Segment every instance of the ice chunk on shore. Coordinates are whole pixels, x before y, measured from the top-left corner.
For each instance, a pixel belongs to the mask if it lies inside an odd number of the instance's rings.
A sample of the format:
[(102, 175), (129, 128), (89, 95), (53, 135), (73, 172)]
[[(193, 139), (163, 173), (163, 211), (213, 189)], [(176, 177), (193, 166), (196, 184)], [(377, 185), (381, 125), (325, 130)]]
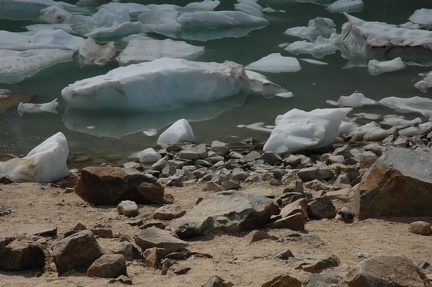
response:
[(62, 90), (62, 95), (70, 108), (88, 109), (147, 110), (177, 108), (194, 102), (209, 102), (236, 95), (249, 91), (249, 80), (242, 66), (233, 62), (215, 63), (194, 62), (181, 59), (163, 58), (148, 62), (140, 63), (114, 69), (104, 75), (78, 81), (68, 86)]
[(377, 123), (373, 122), (369, 123), (359, 127), (350, 133), (351, 137), (352, 135), (352, 140), (378, 141), (382, 140), (388, 136), (394, 134), (394, 133), (396, 129), (397, 128), (393, 127), (390, 129), (386, 130), (380, 127)]
[(0, 174), (1, 172), (15, 181), (20, 182), (28, 181), (31, 182), (51, 182), (59, 180), (67, 176), (69, 172), (67, 165), (67, 158), (69, 153), (69, 149), (67, 141), (63, 133), (58, 132), (34, 148), (23, 158), (14, 158), (4, 162), (0, 162)]
[(405, 65), (400, 57), (395, 58), (395, 59), (387, 61), (380, 61), (373, 59), (368, 61), (368, 68), (369, 74), (373, 75), (377, 75), (383, 73), (395, 71), (406, 68), (405, 67)]
[(173, 144), (181, 142), (192, 142), (194, 139), (194, 135), (191, 127), (189, 123), (186, 119), (180, 119), (174, 123), (160, 135), (156, 142), (159, 144), (166, 145)]
[(328, 39), (320, 36), (313, 42), (301, 41), (297, 41), (290, 44), (285, 48), (285, 50), (292, 53), (297, 55), (300, 54), (309, 54), (316, 58), (321, 58), (327, 55), (334, 54), (338, 49), (336, 45), (340, 40), (340, 35), (333, 33)]
[(114, 44), (114, 42), (110, 42), (104, 45), (100, 45), (95, 42), (92, 38), (88, 38), (80, 45), (79, 51), (80, 61), (85, 65), (94, 65), (103, 66), (113, 59), (116, 54), (116, 50)]
[(400, 112), (410, 113), (409, 112), (419, 113), (425, 116), (432, 117), (432, 99), (420, 97), (416, 96), (416, 97), (407, 98), (391, 97), (384, 98), (379, 101), (382, 105)]
[(57, 114), (57, 110), (56, 109), (58, 105), (57, 99), (54, 99), (54, 100), (48, 103), (39, 104), (29, 103), (24, 103), (20, 102), (17, 109), (18, 114), (21, 116), (25, 113), (43, 113), (45, 112)]
[(432, 9), (421, 8), (421, 9), (416, 10), (409, 18), (410, 21), (412, 22), (428, 28), (432, 27)]
[(138, 158), (140, 161), (140, 163), (145, 163), (149, 164), (150, 163), (154, 163), (158, 161), (161, 157), (161, 156), (155, 149), (151, 148), (147, 148), (142, 151), (130, 155), (130, 158)]
[(425, 93), (427, 92), (430, 87), (432, 87), (432, 72), (431, 70), (424, 78), (424, 79), (417, 82), (414, 85), (417, 89)]
[(255, 70), (265, 72), (277, 73), (286, 72), (296, 72), (302, 70), (299, 62), (296, 58), (292, 57), (287, 57), (283, 56), (279, 53), (273, 53), (266, 56), (257, 61), (250, 64), (244, 68), (251, 70)]
[(138, 63), (148, 61), (152, 61), (163, 57), (180, 58), (191, 60), (203, 54), (205, 50), (204, 47), (196, 46), (187, 43), (183, 41), (175, 41), (170, 39), (158, 40), (143, 36), (143, 37), (131, 39), (126, 47), (117, 58), (120, 65), (125, 65)]
[(297, 109), (294, 109), (284, 114), (277, 117), (275, 121), (276, 125), (267, 141), (263, 147), (264, 151), (273, 151), (282, 154), (293, 153), (301, 150), (321, 148), (331, 144), (339, 134), (339, 128), (343, 119), (353, 109), (349, 108), (335, 108), (333, 109), (316, 109), (309, 112)]
[(297, 36), (310, 41), (314, 41), (320, 36), (326, 38), (330, 38), (331, 34), (336, 32), (336, 28), (335, 24), (332, 19), (320, 17), (315, 17), (317, 18), (309, 20), (308, 27), (293, 27), (288, 29), (283, 33), (293, 36)]
[(348, 12), (346, 13), (358, 12), (362, 11), (364, 7), (364, 4), (362, 0), (337, 0), (331, 4), (326, 8), (329, 12), (333, 13), (337, 13)]
[(356, 108), (361, 107), (365, 105), (374, 105), (378, 103), (376, 101), (365, 97), (363, 93), (357, 92), (355, 92), (349, 96), (341, 96), (335, 104), (339, 105), (339, 107), (349, 107)]
[(5, 83), (9, 84), (21, 82), (26, 78), (30, 77), (36, 74), (40, 71), (59, 63), (71, 61), (73, 60), (73, 51), (68, 50), (48, 49), (31, 49), (33, 50), (22, 51), (4, 50), (0, 50), (0, 83)]
[(415, 126), (409, 127), (403, 129), (398, 131), (399, 134), (401, 135), (408, 136), (423, 135), (427, 134), (432, 131), (432, 122), (426, 122)]

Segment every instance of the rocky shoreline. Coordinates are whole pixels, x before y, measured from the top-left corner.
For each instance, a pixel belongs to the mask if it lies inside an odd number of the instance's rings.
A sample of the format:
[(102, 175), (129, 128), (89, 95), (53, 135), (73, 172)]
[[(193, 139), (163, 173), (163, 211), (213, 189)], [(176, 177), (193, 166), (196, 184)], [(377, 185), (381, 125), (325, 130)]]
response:
[[(380, 142), (369, 143), (350, 141), (350, 138), (339, 138), (327, 148), (282, 156), (273, 152), (262, 152), (262, 145), (250, 139), (233, 144), (214, 141), (209, 145), (188, 143), (171, 145), (139, 154), (139, 160), (126, 162), (120, 166), (101, 165), (76, 170), (64, 180), (50, 185), (15, 183), (3, 175), (0, 186), (2, 229), (0, 258), (1, 280), (19, 286), (26, 286), (26, 280), (17, 280), (15, 276), (37, 275), (42, 287), (64, 278), (72, 280), (72, 286), (121, 286), (125, 284), (143, 285), (147, 277), (156, 286), (374, 286), (430, 286), (429, 280), (432, 276), (426, 251), (420, 262), (417, 257), (382, 254), (368, 251), (355, 253), (358, 263), (344, 262), (344, 254), (326, 253), (329, 244), (313, 232), (320, 234), (320, 225), (340, 230), (338, 236), (348, 236), (343, 229), (370, 222), (367, 218), (393, 217), (378, 224), (386, 224), (397, 218), (416, 216), (402, 220), (407, 234), (414, 242), (407, 242), (405, 247), (416, 246), (431, 234), (430, 213), (425, 206), (418, 208), (421, 201), (428, 203), (428, 196), (410, 200), (392, 201), (387, 194), (375, 205), (371, 203), (368, 193), (378, 188), (370, 186), (372, 176), (377, 183), (378, 167), (390, 165), (383, 178), (391, 182), (391, 169), (398, 169), (396, 181), (403, 193), (403, 185), (424, 186), (425, 193), (429, 186), (429, 180), (422, 175), (422, 163), (427, 167), (430, 142), (426, 136), (405, 137), (392, 135)], [(262, 265), (279, 263), (289, 271), (275, 274), (279, 267), (259, 278), (254, 278), (253, 272), (246, 277), (231, 270), (211, 269), (222, 264), (231, 264), (238, 259), (233, 250), (227, 251), (220, 240), (235, 249), (239, 242), (247, 242), (243, 256), (254, 256)], [(25, 193), (24, 189), (31, 190), (33, 202), (25, 198), (14, 198), (14, 194)], [(27, 206), (30, 211), (35, 206), (33, 218), (28, 218), (22, 208)], [(400, 155), (407, 165), (391, 162)], [(252, 271), (241, 263), (240, 273)], [(422, 211), (412, 213), (408, 204)], [(261, 245), (266, 247), (265, 254), (259, 255)], [(44, 200), (58, 202), (48, 207)], [(204, 272), (199, 264), (205, 264), (208, 273)], [(384, 193), (388, 184), (377, 189)], [(44, 214), (53, 207), (54, 214)], [(281, 250), (282, 245), (287, 243), (291, 246)], [(43, 217), (48, 224), (40, 224)], [(248, 250), (248, 245), (257, 251)]]

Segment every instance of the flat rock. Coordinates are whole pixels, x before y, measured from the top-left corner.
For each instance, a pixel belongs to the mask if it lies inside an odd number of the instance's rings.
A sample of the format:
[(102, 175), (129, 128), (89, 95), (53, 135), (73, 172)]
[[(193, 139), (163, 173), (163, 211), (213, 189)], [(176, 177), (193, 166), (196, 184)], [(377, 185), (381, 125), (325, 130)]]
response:
[(427, 222), (423, 221), (417, 221), (410, 223), (408, 231), (415, 234), (427, 235), (429, 235), (432, 233), (431, 224)]
[(302, 287), (335, 287), (340, 286), (341, 281), (342, 282), (343, 278), (337, 275), (331, 274), (311, 274), (310, 276), (303, 281), (303, 283)]
[(305, 223), (306, 221), (302, 213), (298, 212), (300, 213), (291, 214), (285, 217), (283, 217), (267, 225), (270, 228), (285, 228), (296, 231), (303, 231), (305, 228)]
[(127, 275), (127, 271), (126, 262), (124, 256), (120, 254), (106, 254), (108, 255), (103, 255), (94, 261), (92, 265), (88, 268), (87, 272), (87, 276), (91, 277), (110, 278), (114, 278), (118, 277), (122, 275)]
[(306, 181), (311, 181), (315, 179), (320, 180), (324, 180), (332, 178), (334, 176), (334, 172), (329, 168), (325, 167), (307, 167), (309, 168), (305, 168), (298, 170), (297, 174), (301, 180)]
[(263, 196), (256, 196), (246, 193), (238, 191), (224, 191), (216, 193), (205, 199), (195, 206), (181, 218), (172, 221), (171, 226), (180, 238), (186, 238), (201, 235), (211, 231), (216, 230), (232, 233), (236, 233), (241, 231), (260, 227), (266, 224), (269, 220), (271, 216), (279, 212), (279, 208), (275, 201)]
[(17, 239), (0, 237), (0, 270), (12, 271), (16, 271), (38, 269), (43, 269), (45, 265), (45, 254), (41, 247), (36, 243), (28, 239)]
[(294, 266), (297, 269), (301, 269), (307, 272), (316, 273), (328, 268), (339, 266), (339, 259), (334, 255), (325, 255), (303, 254), (299, 254), (295, 257), (289, 259), (290, 264)]
[(297, 278), (293, 277), (288, 274), (283, 274), (279, 276), (278, 276), (260, 286), (263, 287), (283, 287), (287, 286), (292, 287), (300, 287), (302, 283)]
[(394, 216), (432, 216), (432, 178), (430, 168), (430, 162), (432, 162), (432, 153), (428, 150), (420, 149), (414, 150), (402, 148), (389, 147), (364, 176), (357, 190), (355, 190), (353, 204), (355, 214), (359, 219), (363, 219), (371, 217)]
[(133, 169), (125, 169), (114, 167), (94, 166), (96, 167), (86, 167), (81, 170), (81, 175), (75, 188), (75, 193), (80, 196), (83, 200), (96, 205), (116, 205), (125, 200), (131, 200), (141, 204), (150, 203), (163, 203), (164, 189), (160, 184), (155, 177), (149, 175), (145, 175)]
[(182, 217), (186, 212), (184, 208), (177, 204), (173, 204), (169, 205), (163, 206), (155, 210), (156, 211), (152, 214), (154, 219), (167, 220), (171, 220), (173, 219)]
[(172, 251), (180, 250), (187, 247), (189, 243), (178, 238), (170, 234), (168, 231), (159, 229), (155, 227), (150, 227), (135, 235), (134, 238), (136, 244), (143, 250), (154, 247), (161, 248)]

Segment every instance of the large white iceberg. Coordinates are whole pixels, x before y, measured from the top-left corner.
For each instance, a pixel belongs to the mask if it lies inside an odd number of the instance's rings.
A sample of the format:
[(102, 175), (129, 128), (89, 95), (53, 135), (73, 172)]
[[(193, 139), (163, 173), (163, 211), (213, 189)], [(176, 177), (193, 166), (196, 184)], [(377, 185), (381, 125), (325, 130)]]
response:
[(279, 53), (273, 53), (262, 58), (257, 61), (250, 64), (245, 67), (246, 69), (255, 70), (263, 72), (270, 72), (274, 73), (287, 72), (296, 72), (302, 70), (299, 62), (296, 58), (283, 56)]
[(167, 129), (158, 137), (157, 142), (159, 144), (165, 145), (178, 143), (181, 142), (192, 142), (194, 139), (194, 135), (191, 127), (189, 123), (186, 119), (180, 119), (174, 123)]
[(422, 8), (415, 11), (409, 18), (410, 21), (414, 23), (419, 24), (428, 28), (432, 27), (432, 9), (430, 9)]
[(67, 159), (69, 152), (68, 144), (66, 138), (63, 133), (58, 132), (34, 148), (23, 158), (14, 158), (4, 162), (0, 162), (0, 172), (14, 180), (14, 181), (21, 182), (27, 181), (32, 182), (51, 182), (59, 180), (67, 176), (69, 172), (67, 165)]
[(68, 86), (62, 90), (62, 95), (70, 108), (97, 110), (102, 109), (137, 110), (171, 109), (176, 108), (192, 103), (198, 103), (209, 102), (228, 97), (237, 95), (249, 90), (249, 80), (242, 66), (233, 62), (215, 63), (194, 62), (181, 59), (163, 58), (148, 62), (140, 63), (114, 69), (104, 75), (78, 81)]
[(265, 151), (273, 151), (282, 154), (294, 153), (301, 150), (321, 148), (327, 146), (333, 142), (339, 134), (339, 127), (342, 121), (353, 108), (336, 108), (332, 109), (316, 109), (309, 112), (297, 109), (293, 109), (286, 113), (277, 117), (275, 121), (276, 126), (273, 130), (269, 138), (262, 149)]
[(314, 41), (320, 36), (326, 38), (330, 38), (331, 34), (336, 32), (336, 28), (335, 24), (332, 19), (320, 17), (315, 17), (317, 18), (309, 20), (308, 27), (293, 27), (288, 29), (283, 33), (293, 36), (297, 36), (310, 41)]

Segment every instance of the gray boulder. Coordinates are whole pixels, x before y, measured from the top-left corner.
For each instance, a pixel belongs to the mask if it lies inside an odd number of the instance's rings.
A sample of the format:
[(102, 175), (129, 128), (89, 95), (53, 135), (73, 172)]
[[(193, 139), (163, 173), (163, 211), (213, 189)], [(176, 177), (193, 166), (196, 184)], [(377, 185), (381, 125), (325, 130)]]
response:
[(309, 218), (314, 219), (318, 219), (318, 220), (326, 218), (330, 219), (335, 218), (336, 214), (336, 209), (332, 202), (330, 198), (326, 197), (320, 197), (315, 199), (307, 204), (307, 210)]
[(163, 186), (158, 182), (156, 178), (150, 175), (145, 175), (134, 169), (125, 169), (114, 167), (95, 166), (97, 167), (87, 167), (81, 170), (81, 175), (75, 188), (75, 193), (80, 196), (83, 200), (96, 205), (116, 205), (125, 200), (131, 200), (141, 204), (150, 203), (163, 203), (164, 190)]
[(153, 218), (155, 219), (166, 220), (170, 220), (181, 217), (186, 213), (186, 210), (179, 205), (177, 204), (173, 204), (169, 205), (163, 206), (157, 209), (153, 214)]
[(161, 248), (165, 249), (169, 251), (176, 251), (185, 248), (189, 245), (188, 242), (182, 240), (170, 234), (168, 231), (159, 229), (155, 227), (150, 227), (135, 235), (134, 238), (135, 242), (143, 251), (149, 248), (158, 247), (156, 248)]
[(94, 261), (92, 265), (88, 268), (87, 272), (87, 276), (91, 277), (110, 278), (115, 278), (122, 275), (127, 275), (126, 261), (123, 255), (119, 254), (110, 254), (108, 255), (103, 255)]
[(91, 230), (84, 230), (56, 242), (52, 247), (52, 255), (59, 275), (60, 275), (68, 271), (74, 270), (78, 272), (87, 272), (87, 270), (95, 260), (103, 255), (102, 249), (97, 242)]
[(279, 213), (279, 207), (274, 201), (266, 197), (253, 195), (238, 191), (225, 191), (216, 193), (205, 199), (195, 206), (181, 218), (173, 220), (171, 226), (180, 238), (187, 238), (200, 235), (216, 230), (232, 233), (236, 233), (245, 230), (261, 227), (267, 223), (272, 215)]
[(430, 171), (430, 164), (432, 161), (432, 153), (428, 150), (413, 150), (402, 148), (389, 147), (386, 151), (374, 164), (371, 168), (364, 176), (359, 187), (355, 190), (353, 203), (355, 215), (360, 219), (372, 217), (393, 216), (432, 216), (432, 179)]
[(375, 256), (362, 261), (351, 271), (347, 275), (342, 285), (344, 287), (374, 287), (378, 286), (383, 287), (421, 287), (430, 286), (426, 277), (410, 260), (402, 256), (386, 256)]
[(16, 271), (38, 269), (43, 269), (45, 265), (45, 254), (41, 247), (36, 243), (28, 239), (19, 239), (0, 237), (0, 270), (12, 271)]

